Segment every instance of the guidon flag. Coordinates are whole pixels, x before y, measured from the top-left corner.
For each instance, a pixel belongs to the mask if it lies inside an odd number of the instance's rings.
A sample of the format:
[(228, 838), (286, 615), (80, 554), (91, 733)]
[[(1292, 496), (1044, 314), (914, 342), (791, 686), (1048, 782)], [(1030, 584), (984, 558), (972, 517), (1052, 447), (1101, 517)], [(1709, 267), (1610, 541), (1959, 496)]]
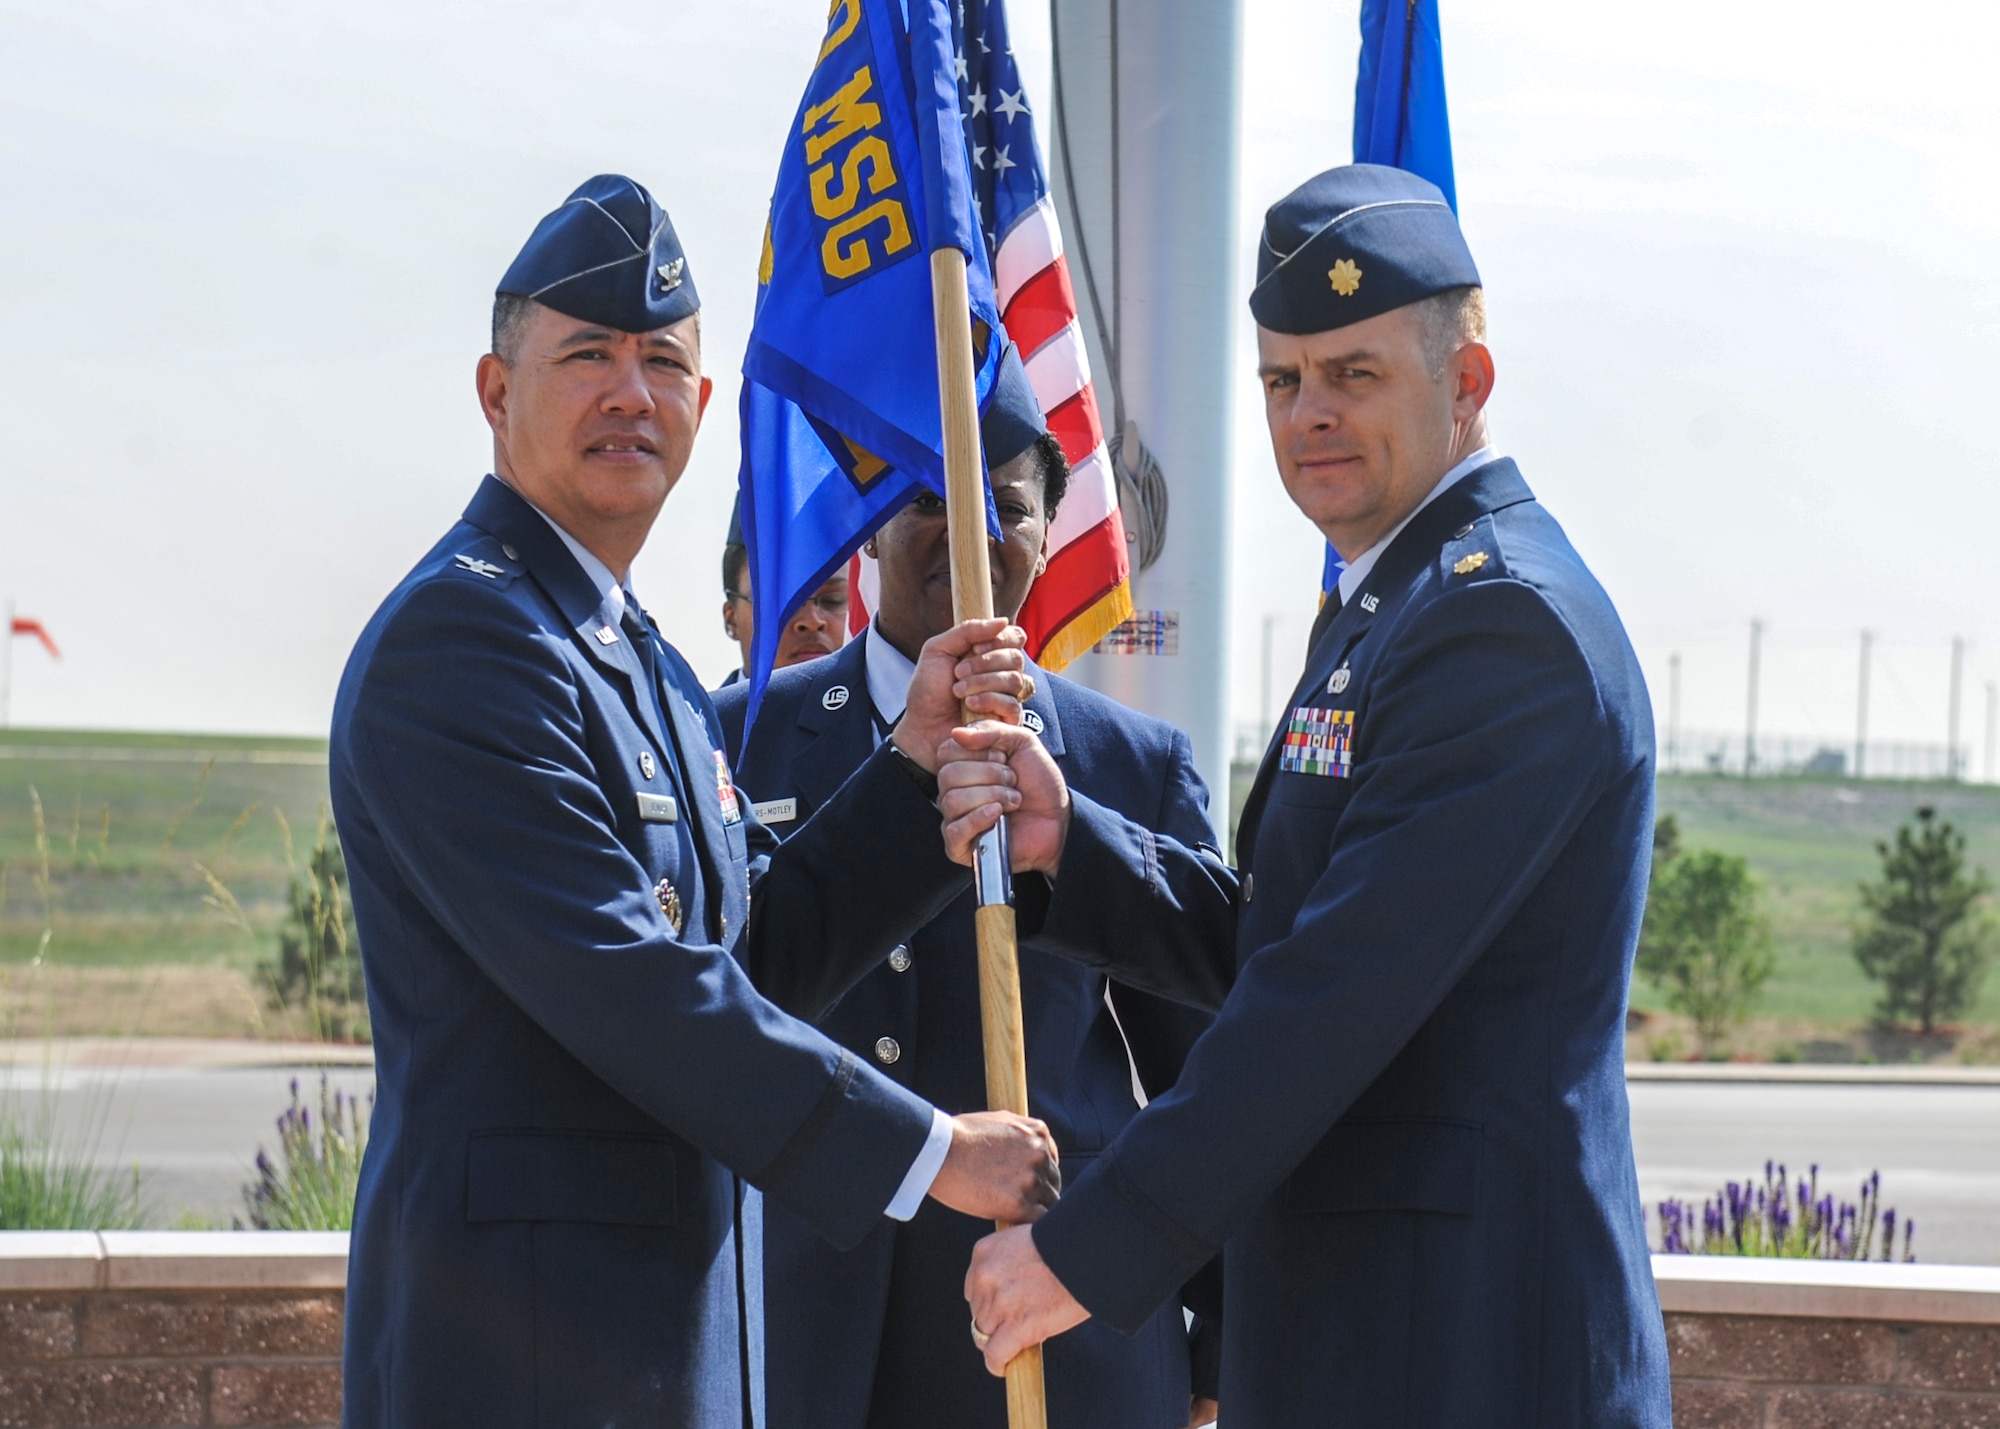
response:
[[(1128, 545), (1063, 243), (1023, 81), (1011, 47), (1003, 0), (964, 0), (954, 7), (952, 64), (979, 225), (986, 244), (996, 304), (1007, 335), (1019, 349), (1037, 399), (1072, 468), (1069, 485), (1048, 537), (1048, 567), (1035, 583), (1018, 618), (1028, 637), (1028, 653), (1047, 669), (1060, 670), (1132, 615)], [(873, 561), (857, 553), (851, 567), (850, 627), (858, 635), (871, 617), (879, 590)]]
[[(930, 253), (951, 246), (965, 253), (979, 407), (989, 405), (1003, 349), (987, 245), (974, 209), (971, 161), (965, 151), (951, 16), (943, 0), (834, 0), (821, 47), (781, 155), (759, 274), (759, 288), (741, 395), (741, 516), (755, 600), (762, 611), (792, 612), (921, 488), (944, 494), (944, 465)], [(784, 627), (781, 619), (759, 619), (752, 645), (749, 717), (754, 721)], [(988, 530), (999, 533), (988, 489)]]

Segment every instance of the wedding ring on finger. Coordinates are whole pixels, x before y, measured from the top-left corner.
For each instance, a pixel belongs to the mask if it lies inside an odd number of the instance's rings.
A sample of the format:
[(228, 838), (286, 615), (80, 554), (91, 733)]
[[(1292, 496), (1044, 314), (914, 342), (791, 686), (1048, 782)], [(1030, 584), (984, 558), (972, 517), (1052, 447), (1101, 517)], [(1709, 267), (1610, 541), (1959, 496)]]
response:
[(983, 1352), (991, 1341), (991, 1335), (981, 1330), (977, 1323), (975, 1315), (970, 1322), (971, 1336), (976, 1348)]

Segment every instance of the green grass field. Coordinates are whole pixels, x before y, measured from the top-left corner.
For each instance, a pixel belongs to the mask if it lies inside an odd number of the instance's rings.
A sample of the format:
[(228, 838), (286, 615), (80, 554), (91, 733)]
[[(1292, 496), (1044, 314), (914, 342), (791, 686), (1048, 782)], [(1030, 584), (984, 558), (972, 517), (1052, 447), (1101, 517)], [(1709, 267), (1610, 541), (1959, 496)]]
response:
[[(100, 996), (114, 985), (141, 999), (133, 979), (164, 968), (179, 982), (149, 984), (145, 1031), (165, 1032), (256, 1026), (248, 975), (272, 953), (292, 873), (313, 845), (326, 802), (325, 742), (314, 740), (0, 729), (0, 980), (16, 989), (26, 972), (51, 968), (69, 976), (70, 999)], [(1762, 1021), (1852, 1030), (1868, 1019), (1875, 995), (1848, 952), (1856, 884), (1876, 873), (1875, 840), (1890, 837), (1921, 801), (1932, 803), (1967, 834), (1971, 861), (2000, 876), (2000, 788), (1773, 777), (1752, 781), (1715, 776), (1671, 776), (1659, 784), (1659, 809), (1679, 820), (1685, 844), (1743, 855), (1764, 886), (1779, 968), (1754, 1015)], [(2000, 1029), (2000, 973), (1995, 973), (1967, 1024)], [(1662, 1000), (1643, 981), (1634, 987), (1634, 1006), (1656, 1013)], [(1239, 808), (1250, 771), (1238, 769), (1232, 791)]]
[[(1825, 1023), (1853, 1023), (1868, 1019), (1877, 993), (1852, 958), (1850, 932), (1859, 908), (1856, 886), (1879, 875), (1876, 841), (1889, 839), (1919, 804), (1932, 804), (1967, 836), (1968, 861), (2000, 878), (2000, 789), (1993, 786), (1787, 778), (1753, 780), (1705, 775), (1664, 777), (1658, 791), (1659, 812), (1676, 816), (1686, 847), (1707, 847), (1742, 856), (1762, 883), (1776, 944), (1777, 968), (1756, 1015)], [(2000, 971), (1988, 979), (1968, 1025), (2000, 1026)], [(1662, 1004), (1643, 981), (1635, 986), (1634, 1004), (1650, 1011)]]
[(294, 867), (312, 847), (326, 800), (324, 741), (11, 729), (0, 731), (0, 965), (33, 962), (67, 968), (171, 964), (220, 964), (246, 970), (270, 953)]
[[(1969, 860), (2000, 880), (2000, 789), (1992, 786), (1796, 778), (1744, 779), (1709, 775), (1673, 776), (1659, 781), (1658, 812), (1676, 816), (1686, 848), (1711, 848), (1745, 857), (1763, 887), (1774, 936), (1777, 969), (1753, 1015), (1761, 1020), (1847, 1029), (1868, 1021), (1877, 995), (1852, 958), (1849, 932), (1859, 907), (1856, 885), (1879, 874), (1875, 841), (1890, 838), (1921, 802), (1933, 804), (1967, 836)], [(2000, 969), (1988, 979), (1968, 1026), (2000, 1027)], [(1642, 980), (1634, 983), (1633, 1005), (1644, 1012), (1660, 1012), (1665, 1002)], [(1232, 812), (1239, 812), (1254, 769), (1239, 765), (1232, 780)]]

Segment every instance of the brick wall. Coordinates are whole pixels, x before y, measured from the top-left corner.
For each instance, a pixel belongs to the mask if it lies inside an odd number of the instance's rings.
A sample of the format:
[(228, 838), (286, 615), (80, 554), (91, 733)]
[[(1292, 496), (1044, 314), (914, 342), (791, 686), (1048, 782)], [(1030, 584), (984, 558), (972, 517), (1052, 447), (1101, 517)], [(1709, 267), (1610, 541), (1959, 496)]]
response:
[(177, 1429), (181, 1426), (330, 1426), (338, 1423), (346, 1235), (263, 1233), (0, 1233), (0, 1429)]
[(2000, 1429), (2000, 1268), (1655, 1256), (1654, 1271), (1664, 1311), (1673, 1367), (1676, 1429)]
[[(338, 1422), (346, 1236), (303, 1233), (51, 1233), (0, 1232), (0, 1429), (166, 1429), (170, 1426), (331, 1426)], [(1672, 1359), (1677, 1429), (2000, 1429), (2000, 1269), (1654, 1257)]]
[(1992, 1429), (2000, 1429), (2000, 1326), (1908, 1323), (1738, 1315), (1670, 1314), (1665, 1318), (1673, 1367), (1676, 1429)]
[(53, 1294), (0, 1294), (0, 1425), (7, 1429), (70, 1429), (74, 1426), (117, 1426), (121, 1429), (163, 1429), (167, 1426), (303, 1426), (336, 1424), (339, 1418), (341, 1329), (344, 1294), (337, 1290), (92, 1291)]

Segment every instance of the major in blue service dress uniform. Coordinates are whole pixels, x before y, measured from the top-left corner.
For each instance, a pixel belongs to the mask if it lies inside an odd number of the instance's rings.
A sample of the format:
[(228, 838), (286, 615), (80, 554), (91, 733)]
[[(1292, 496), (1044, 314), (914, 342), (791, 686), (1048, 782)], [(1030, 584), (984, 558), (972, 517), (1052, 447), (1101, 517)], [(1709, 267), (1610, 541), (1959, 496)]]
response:
[[(1624, 1011), (1651, 849), (1654, 737), (1644, 680), (1613, 605), (1510, 459), (1482, 457), (1418, 510), (1321, 624), (1238, 824), (1238, 870), (1079, 791), (1038, 944), (1220, 1011), (1174, 1087), (1132, 1120), (1031, 1235), (1045, 1264), (1094, 1317), (1129, 1332), (1144, 1325), (1190, 1271), (1227, 1242), (1222, 1406), (1229, 1429), (1669, 1426), (1668, 1368), (1633, 1162), (1623, 1064)], [(1397, 170), (1357, 166), (1322, 175), (1270, 210), (1252, 305), (1260, 326), (1282, 333), (1321, 333), (1479, 280), (1455, 221), (1435, 187)]]

